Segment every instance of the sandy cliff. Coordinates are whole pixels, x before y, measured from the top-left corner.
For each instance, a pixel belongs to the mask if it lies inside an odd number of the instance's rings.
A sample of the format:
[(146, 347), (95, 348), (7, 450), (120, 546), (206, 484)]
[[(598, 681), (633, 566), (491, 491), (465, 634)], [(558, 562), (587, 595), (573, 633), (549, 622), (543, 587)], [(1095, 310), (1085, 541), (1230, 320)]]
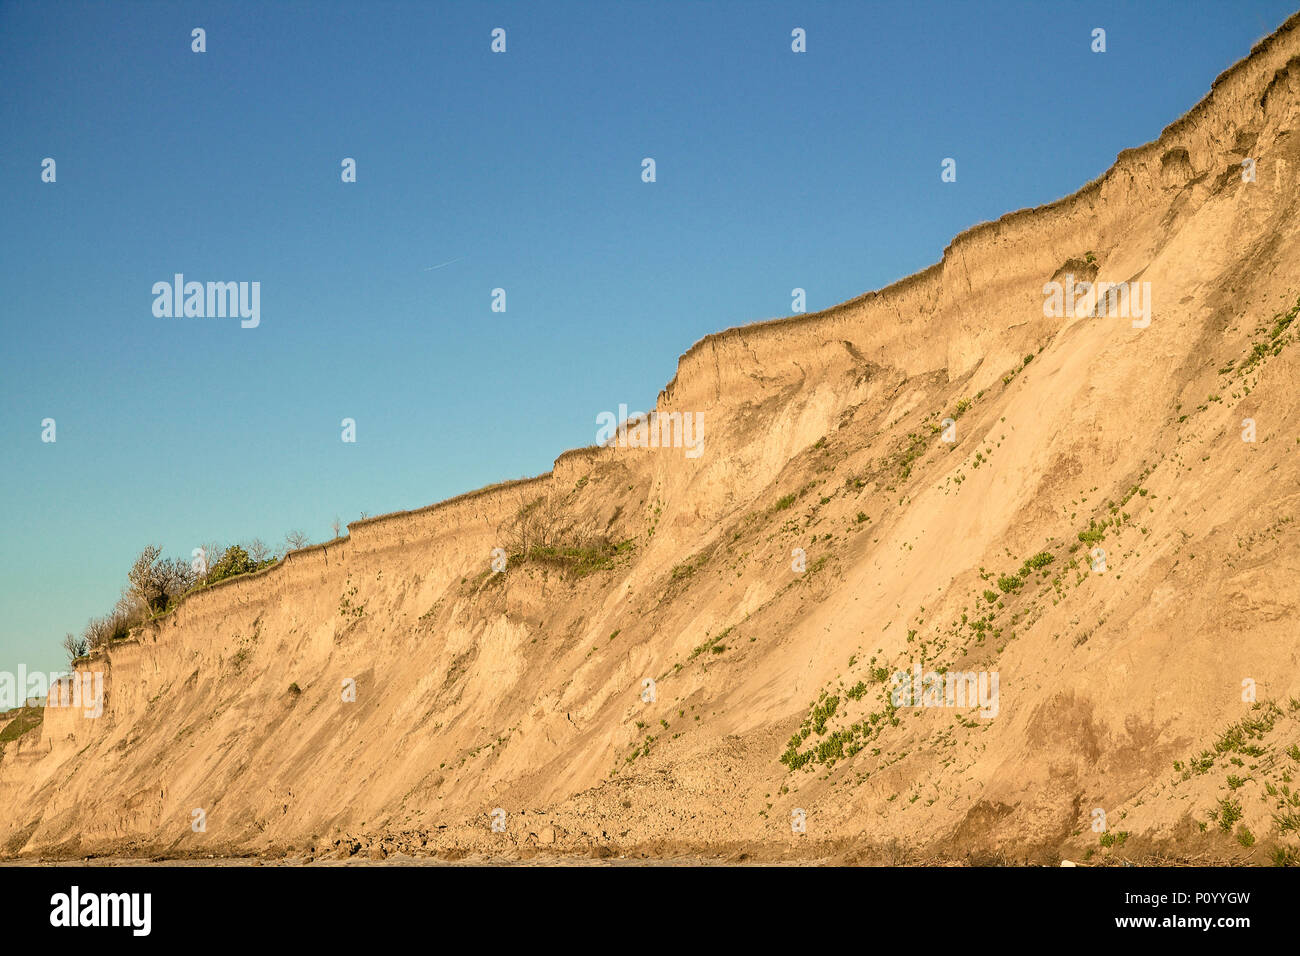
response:
[[(1069, 198), (963, 232), (930, 269), (821, 313), (731, 329), (696, 342), (659, 398), (659, 411), (702, 415), (704, 450), (605, 448), (566, 452), (549, 475), (350, 525), (347, 538), (290, 555), (277, 567), (205, 590), (82, 669), (106, 674), (102, 716), (48, 706), (43, 727), (8, 745), (0, 762), (0, 848), (8, 855), (274, 853), (726, 853), (854, 860), (1128, 858), (1268, 859), (1300, 848), (1300, 642), (1297, 638), (1300, 442), (1295, 308), (1300, 302), (1296, 208), (1300, 153), (1300, 16), (1258, 45), (1187, 115)], [(1044, 315), (1044, 283), (1065, 278), (1149, 283), (1151, 318)], [(968, 706), (899, 707), (890, 702), (891, 674), (913, 669), (997, 675), (996, 716)], [(509, 555), (503, 573), (490, 567), (496, 547)], [(1242, 160), (1255, 160), (1256, 181), (1243, 181)]]

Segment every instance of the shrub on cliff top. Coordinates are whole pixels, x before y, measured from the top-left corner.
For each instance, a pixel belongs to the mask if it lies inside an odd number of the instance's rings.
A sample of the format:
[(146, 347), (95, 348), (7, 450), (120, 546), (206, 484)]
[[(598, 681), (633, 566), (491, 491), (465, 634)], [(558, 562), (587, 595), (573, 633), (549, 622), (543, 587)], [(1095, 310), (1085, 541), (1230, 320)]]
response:
[(257, 569), (257, 564), (240, 545), (230, 545), (222, 556), (210, 569), (205, 581), (210, 584), (238, 575), (251, 572)]

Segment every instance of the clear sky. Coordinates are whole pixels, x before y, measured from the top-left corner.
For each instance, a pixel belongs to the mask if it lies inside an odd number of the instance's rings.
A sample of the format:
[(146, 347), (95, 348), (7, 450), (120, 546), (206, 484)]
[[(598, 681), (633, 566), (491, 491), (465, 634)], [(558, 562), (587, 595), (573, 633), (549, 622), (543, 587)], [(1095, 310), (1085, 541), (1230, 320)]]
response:
[[(60, 668), (62, 635), (112, 608), (132, 558), (149, 541), (180, 557), (207, 540), (280, 539), (291, 528), (327, 540), (331, 521), (421, 506), (499, 480), (546, 472), (561, 451), (594, 443), (599, 412), (651, 408), (682, 352), (709, 331), (790, 313), (792, 288), (804, 288), (812, 312), (929, 266), (958, 231), (1009, 211), (1058, 199), (1106, 170), (1120, 150), (1149, 141), (1208, 92), (1211, 81), (1295, 9), (1281, 0), (1132, 2), (646, 3), (0, 3), (0, 670)], [(245, 330), (237, 318), (156, 318), (152, 287), (179, 272), (194, 281), (260, 281), (260, 326)], [(943, 158), (957, 160), (957, 182), (940, 182)], [(1106, 29), (1106, 53), (1090, 51), (1092, 28)], [(807, 53), (791, 52), (793, 28), (806, 29)], [(341, 182), (343, 158), (356, 159), (357, 182)], [(492, 289), (506, 289), (506, 312), (491, 312)], [(506, 29), (506, 53), (489, 49), (495, 27)], [(657, 182), (642, 182), (642, 158), (655, 159)], [(206, 53), (191, 51), (193, 28), (206, 30)], [(341, 441), (343, 418), (356, 420), (356, 443)], [(56, 420), (56, 442), (41, 442), (44, 418)], [(41, 182), (44, 158), (55, 159), (55, 183)]]

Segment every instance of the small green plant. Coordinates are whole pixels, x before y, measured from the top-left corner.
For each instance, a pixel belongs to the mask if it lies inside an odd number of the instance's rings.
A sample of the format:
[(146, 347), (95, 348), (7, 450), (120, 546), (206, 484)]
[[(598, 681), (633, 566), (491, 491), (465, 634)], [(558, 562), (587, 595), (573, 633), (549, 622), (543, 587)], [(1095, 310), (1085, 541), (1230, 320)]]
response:
[(1243, 813), (1240, 803), (1226, 797), (1219, 801), (1218, 805), (1217, 816), (1220, 828), (1225, 832), (1231, 832), (1234, 826), (1242, 817)]
[(338, 612), (340, 616), (359, 618), (364, 614), (364, 605), (354, 605), (351, 599), (357, 595), (358, 591), (357, 587), (354, 585), (345, 590), (339, 601)]
[(1050, 564), (1054, 561), (1054, 556), (1048, 552), (1043, 551), (1036, 554), (1026, 560), (1025, 565), (1028, 569), (1037, 570), (1043, 568)]
[(1078, 540), (1086, 544), (1094, 544), (1104, 540), (1105, 534), (1105, 524), (1099, 525), (1094, 519), (1089, 523), (1089, 528), (1078, 533)]
[(1271, 857), (1271, 861), (1272, 865), (1282, 867), (1291, 867), (1300, 866), (1300, 851), (1286, 846), (1278, 845), (1273, 850)]
[(814, 709), (812, 713), (812, 726), (818, 735), (825, 735), (827, 722), (834, 714), (840, 701), (839, 696), (830, 696), (824, 698)]
[(724, 638), (734, 630), (734, 626), (729, 626), (717, 635), (694, 648), (688, 659), (692, 660), (704, 653), (723, 654), (727, 649), (727, 645), (720, 643)]
[(671, 572), (671, 576), (672, 580), (678, 580), (690, 577), (704, 564), (707, 559), (705, 555), (701, 554), (693, 557), (684, 563), (674, 566)]
[(1288, 811), (1284, 813), (1273, 816), (1274, 822), (1280, 832), (1291, 832), (1300, 831), (1300, 813), (1292, 811)]
[(1204, 774), (1214, 766), (1215, 756), (1207, 750), (1202, 752), (1198, 757), (1189, 758), (1188, 764), (1191, 771), (1198, 775)]
[(1000, 590), (1004, 593), (1010, 593), (1015, 591), (1022, 587), (1024, 583), (1018, 575), (1004, 575), (999, 576), (997, 583)]

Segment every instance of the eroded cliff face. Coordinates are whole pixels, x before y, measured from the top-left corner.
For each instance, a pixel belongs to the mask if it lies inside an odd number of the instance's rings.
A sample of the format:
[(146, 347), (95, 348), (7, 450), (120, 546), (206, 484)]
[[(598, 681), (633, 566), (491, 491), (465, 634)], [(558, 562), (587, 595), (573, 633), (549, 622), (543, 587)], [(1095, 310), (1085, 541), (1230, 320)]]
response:
[[(1288, 779), (1299, 773), (1300, 675), (1296, 634), (1300, 441), (1294, 308), (1300, 300), (1295, 200), (1300, 174), (1300, 21), (1294, 18), (1225, 75), (1191, 113), (1072, 197), (963, 232), (931, 269), (822, 313), (727, 330), (690, 348), (658, 409), (702, 416), (704, 453), (613, 447), (566, 452), (549, 475), (350, 525), (347, 538), (290, 555), (277, 567), (205, 590), (82, 669), (105, 673), (104, 714), (48, 706), (43, 728), (10, 745), (0, 761), (0, 846), (9, 854), (306, 852), (721, 852), (873, 860), (936, 858), (1052, 859), (1061, 854), (1229, 857), (1295, 846), (1300, 816)], [(1151, 318), (1044, 315), (1044, 284), (1067, 277), (1149, 283)], [(894, 706), (890, 675), (914, 670), (997, 676), (994, 707)]]

